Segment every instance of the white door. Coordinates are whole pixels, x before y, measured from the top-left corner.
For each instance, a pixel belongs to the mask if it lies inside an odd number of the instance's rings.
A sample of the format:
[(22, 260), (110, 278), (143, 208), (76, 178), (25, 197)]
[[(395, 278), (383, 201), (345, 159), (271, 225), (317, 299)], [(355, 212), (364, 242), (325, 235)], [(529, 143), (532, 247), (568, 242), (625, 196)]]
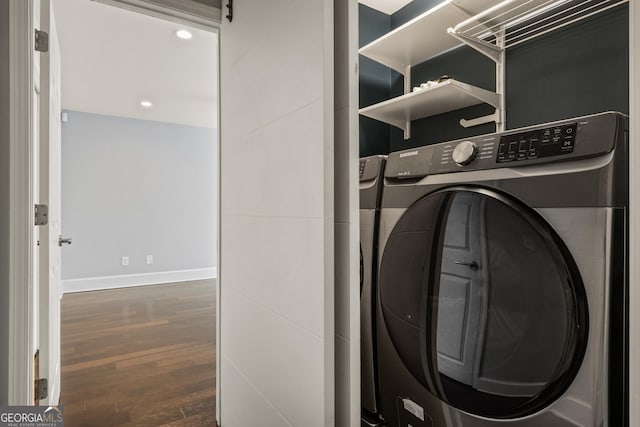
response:
[(471, 193), (460, 192), (454, 199), (449, 209), (443, 244), (438, 310), (438, 332), (437, 336), (438, 366), (440, 372), (467, 385), (476, 386), (479, 373), (479, 359), (482, 353), (483, 335), (479, 329), (484, 325), (486, 316), (486, 306), (487, 284), (483, 279), (484, 269), (481, 269), (485, 252), (482, 237), (485, 233), (483, 202)]
[(220, 34), (221, 88), (221, 221), (219, 278), (221, 306), (220, 381), (221, 404), (219, 416), (223, 427), (252, 426), (334, 426), (333, 163), (333, 0), (245, 0), (234, 2), (233, 21), (225, 19), (225, 2)]
[(40, 234), (40, 290), (39, 294), (40, 312), (39, 326), (40, 360), (40, 377), (48, 379), (48, 396), (40, 404), (57, 405), (59, 400), (60, 392), (60, 305), (62, 294), (60, 271), (61, 260), (59, 240), (61, 233), (61, 89), (60, 53), (51, 0), (41, 0), (41, 29), (49, 34), (49, 53), (42, 53), (40, 70), (41, 104), (40, 135), (40, 202), (49, 206), (48, 225), (42, 228)]
[[(33, 198), (38, 203), (42, 203), (40, 196), (40, 136), (41, 130), (40, 121), (41, 113), (40, 109), (41, 101), (41, 54), (33, 49), (33, 72), (32, 101), (31, 105), (32, 111), (32, 143), (33, 149), (32, 162), (33, 178), (31, 182)], [(33, 253), (33, 260), (32, 267), (33, 271), (32, 294), (34, 304), (31, 313), (31, 328), (32, 328), (30, 353), (33, 355), (34, 371), (33, 375), (35, 379), (41, 378), (40, 373), (39, 340), (40, 342), (39, 329), (40, 312), (39, 307), (39, 299), (40, 287), (39, 282), (40, 278), (39, 263), (40, 253), (39, 249), (40, 245), (40, 237), (46, 233), (46, 229), (41, 231), (42, 226), (37, 226), (34, 221), (34, 227), (32, 243)], [(33, 10), (33, 21), (38, 29), (40, 28), (40, 5), (36, 3)], [(34, 395), (34, 404), (39, 403)]]

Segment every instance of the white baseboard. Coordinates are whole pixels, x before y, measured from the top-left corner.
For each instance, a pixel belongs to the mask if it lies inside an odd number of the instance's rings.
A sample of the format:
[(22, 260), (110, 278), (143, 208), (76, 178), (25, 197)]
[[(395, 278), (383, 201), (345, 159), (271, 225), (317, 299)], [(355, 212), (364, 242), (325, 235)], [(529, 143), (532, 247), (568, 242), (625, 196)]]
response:
[(63, 280), (63, 293), (70, 293), (101, 290), (141, 286), (179, 282), (210, 279), (218, 277), (216, 268), (205, 268), (201, 269), (160, 272), (125, 275), (73, 279)]

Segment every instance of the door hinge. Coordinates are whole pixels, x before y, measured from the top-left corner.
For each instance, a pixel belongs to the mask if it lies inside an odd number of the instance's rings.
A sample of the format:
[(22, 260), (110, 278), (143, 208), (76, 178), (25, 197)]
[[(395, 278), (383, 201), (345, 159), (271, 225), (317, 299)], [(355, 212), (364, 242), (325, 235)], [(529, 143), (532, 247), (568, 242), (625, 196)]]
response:
[(48, 224), (48, 206), (43, 204), (36, 204), (35, 207), (35, 225), (38, 226), (43, 226)]
[(35, 382), (36, 400), (40, 400), (45, 399), (48, 397), (48, 381), (46, 378), (36, 379)]
[(49, 36), (47, 32), (38, 30), (36, 28), (35, 33), (35, 49), (36, 51), (45, 53), (48, 52), (49, 48)]

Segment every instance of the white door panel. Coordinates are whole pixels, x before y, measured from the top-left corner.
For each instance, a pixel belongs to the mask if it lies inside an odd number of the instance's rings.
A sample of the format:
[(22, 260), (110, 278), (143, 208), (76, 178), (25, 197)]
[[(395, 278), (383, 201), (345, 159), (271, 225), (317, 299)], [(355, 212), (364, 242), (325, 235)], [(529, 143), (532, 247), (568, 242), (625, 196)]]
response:
[(41, 29), (49, 34), (49, 52), (42, 55), (40, 78), (41, 84), (41, 101), (40, 140), (41, 144), (40, 155), (41, 166), (40, 187), (41, 203), (47, 204), (49, 209), (48, 225), (42, 228), (40, 234), (40, 293), (39, 297), (40, 311), (39, 327), (40, 359), (40, 377), (49, 379), (49, 391), (47, 399), (40, 403), (45, 404), (58, 404), (60, 392), (60, 302), (62, 294), (60, 273), (61, 251), (58, 241), (61, 233), (61, 87), (60, 54), (51, 0), (40, 0), (41, 10)]
[[(221, 91), (221, 253), (219, 274), (221, 307), (220, 380), (220, 424), (226, 427), (256, 425), (252, 408), (266, 408), (269, 416), (268, 425), (327, 426), (334, 425), (333, 167), (333, 0), (242, 0), (234, 3), (233, 23), (223, 19), (220, 35)], [(301, 388), (301, 383), (314, 386)]]
[(471, 194), (460, 193), (454, 200), (450, 208), (443, 247), (439, 297), (438, 324), (447, 326), (438, 329), (437, 343), (438, 353), (438, 364), (440, 372), (465, 384), (473, 386), (476, 382), (478, 366), (476, 362), (482, 353), (482, 342), (478, 340), (479, 332), (478, 328), (486, 314), (483, 309), (485, 293), (482, 288), (488, 285), (482, 281), (482, 270), (471, 268), (466, 264), (474, 262), (482, 265), (483, 243), (479, 236), (484, 235), (484, 227), (481, 201), (473, 198)]
[[(42, 103), (41, 82), (42, 72), (41, 68), (42, 54), (32, 49), (33, 59), (33, 72), (32, 113), (32, 141), (33, 147), (32, 168), (33, 172), (32, 179), (32, 190), (33, 198), (36, 203), (42, 203), (40, 191), (40, 139), (42, 132), (40, 120)], [(41, 273), (39, 267), (39, 263), (41, 255), (39, 249), (41, 236), (47, 232), (40, 227), (34, 225), (33, 238), (33, 257), (32, 262), (33, 274), (32, 291), (33, 305), (31, 313), (32, 345), (30, 352), (34, 361), (34, 379), (41, 378), (41, 356), (38, 352), (40, 347), (40, 281)], [(33, 10), (33, 21), (36, 29), (40, 29), (41, 10), (40, 5), (36, 0)], [(33, 402), (37, 403), (35, 395)]]

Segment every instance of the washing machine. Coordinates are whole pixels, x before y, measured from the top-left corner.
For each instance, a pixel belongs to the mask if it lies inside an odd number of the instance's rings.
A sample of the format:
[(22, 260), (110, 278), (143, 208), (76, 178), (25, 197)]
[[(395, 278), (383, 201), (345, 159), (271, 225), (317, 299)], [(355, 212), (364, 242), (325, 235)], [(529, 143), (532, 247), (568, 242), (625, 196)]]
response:
[(617, 113), (599, 114), (391, 153), (386, 164), (381, 212), (377, 315), (379, 380), (381, 411), (390, 427), (618, 427), (627, 426), (627, 220), (628, 194), (627, 117)]
[(360, 285), (361, 307), (361, 381), (362, 427), (369, 427), (382, 425), (379, 417), (378, 394), (375, 329), (375, 289), (377, 265), (378, 227), (383, 174), (386, 156), (377, 155), (360, 159), (359, 170), (360, 204)]

